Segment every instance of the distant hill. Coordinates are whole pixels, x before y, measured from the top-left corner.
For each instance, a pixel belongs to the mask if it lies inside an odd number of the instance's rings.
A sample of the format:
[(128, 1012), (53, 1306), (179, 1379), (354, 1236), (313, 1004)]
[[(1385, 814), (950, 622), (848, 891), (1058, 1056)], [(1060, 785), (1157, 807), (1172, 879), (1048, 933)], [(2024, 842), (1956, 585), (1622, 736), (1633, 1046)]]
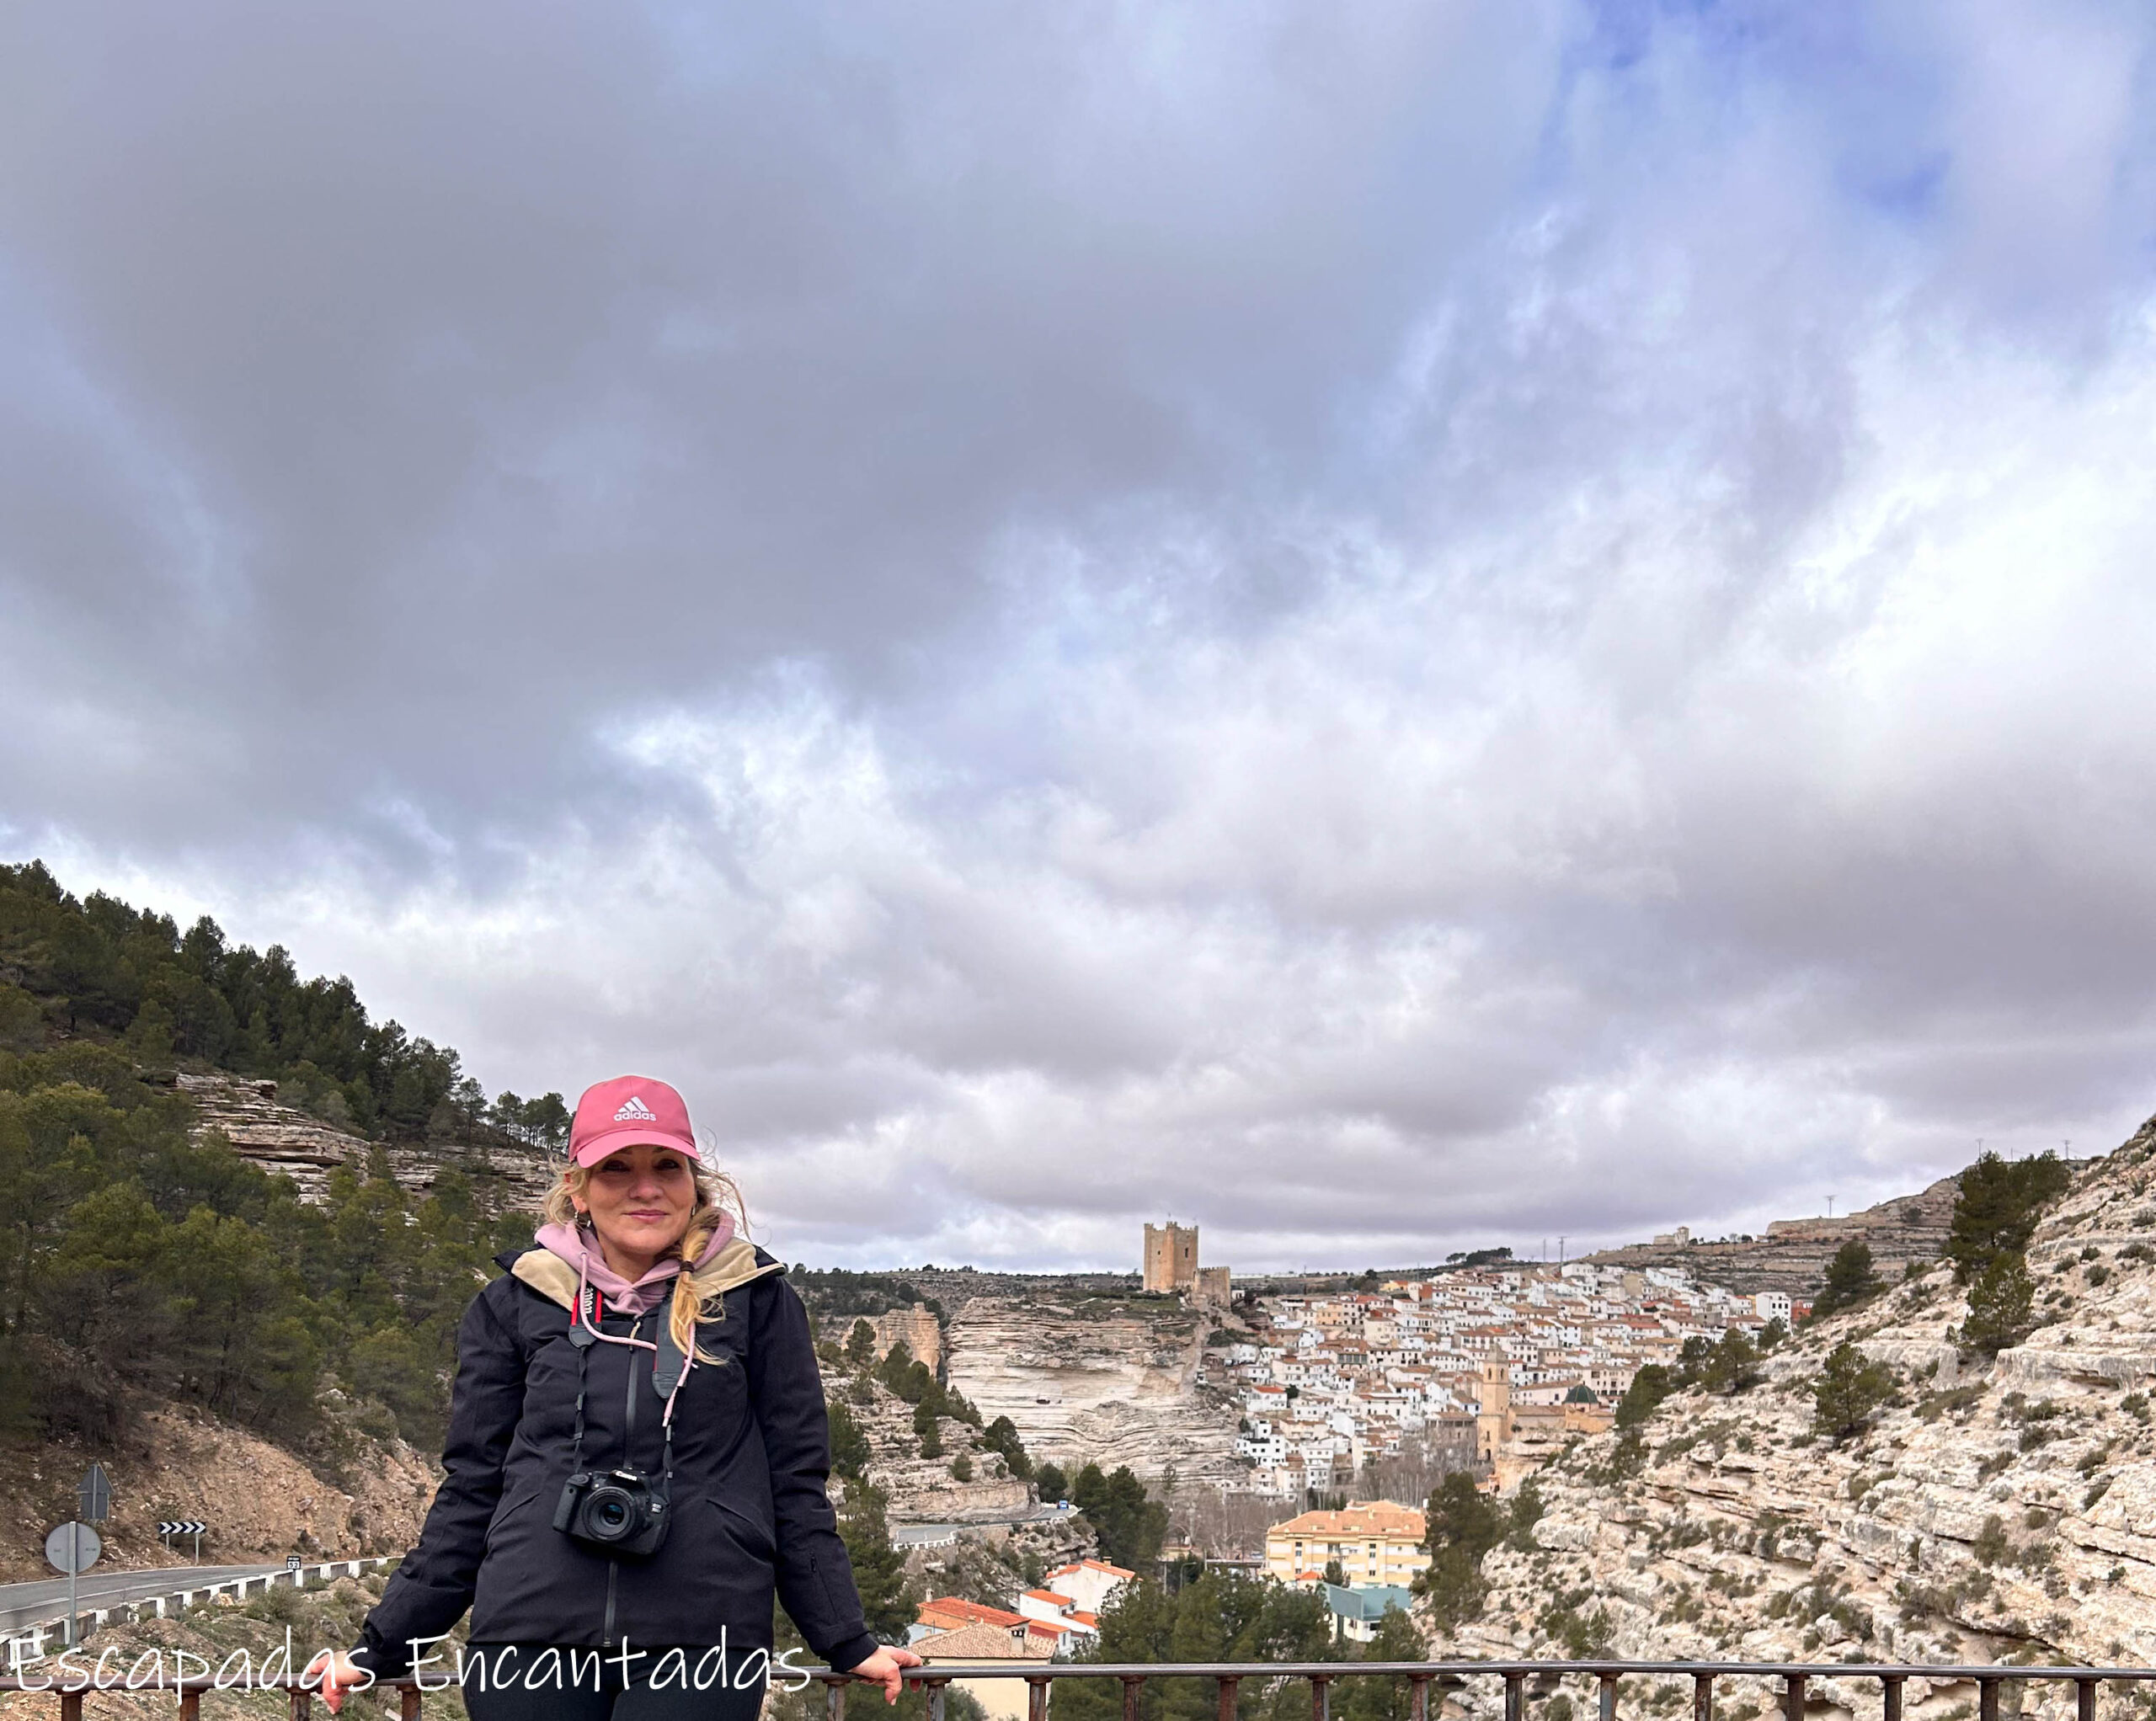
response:
[(1764, 1236), (1710, 1241), (1677, 1237), (1605, 1250), (1584, 1257), (1593, 1262), (1641, 1269), (1656, 1267), (1681, 1270), (1697, 1280), (1742, 1292), (1780, 1291), (1798, 1297), (1810, 1297), (1820, 1287), (1828, 1261), (1843, 1244), (1857, 1240), (1870, 1249), (1875, 1271), (1897, 1278), (1910, 1262), (1936, 1260), (1945, 1245), (1961, 1178), (1956, 1173), (1913, 1195), (1897, 1196), (1845, 1216), (1774, 1221)]

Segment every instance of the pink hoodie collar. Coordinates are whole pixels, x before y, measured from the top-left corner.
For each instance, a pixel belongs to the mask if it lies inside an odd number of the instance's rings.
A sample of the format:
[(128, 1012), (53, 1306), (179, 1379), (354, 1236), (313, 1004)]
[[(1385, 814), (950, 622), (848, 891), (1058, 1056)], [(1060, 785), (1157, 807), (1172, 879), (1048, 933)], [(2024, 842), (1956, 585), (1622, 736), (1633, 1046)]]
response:
[[(669, 1296), (681, 1265), (677, 1259), (663, 1259), (632, 1284), (607, 1264), (595, 1235), (572, 1224), (548, 1223), (536, 1231), (536, 1243), (582, 1272), (611, 1310), (635, 1316), (647, 1313)], [(701, 1269), (733, 1239), (735, 1226), (731, 1214), (723, 1214), (694, 1265)]]

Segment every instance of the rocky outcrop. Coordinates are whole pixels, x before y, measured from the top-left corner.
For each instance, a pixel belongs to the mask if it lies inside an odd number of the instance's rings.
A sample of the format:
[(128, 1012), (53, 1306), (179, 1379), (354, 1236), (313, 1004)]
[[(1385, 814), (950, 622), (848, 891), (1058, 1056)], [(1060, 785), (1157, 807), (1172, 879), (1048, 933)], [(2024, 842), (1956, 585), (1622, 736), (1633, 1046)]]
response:
[(942, 1329), (933, 1313), (925, 1304), (915, 1303), (910, 1308), (890, 1310), (873, 1319), (877, 1356), (884, 1356), (899, 1343), (905, 1343), (911, 1356), (926, 1366), (931, 1372), (941, 1372), (943, 1353)]
[(430, 1142), (423, 1145), (377, 1143), (334, 1127), (277, 1099), (277, 1084), (226, 1075), (181, 1073), (173, 1084), (195, 1105), (197, 1134), (221, 1136), (247, 1161), (291, 1179), (303, 1201), (317, 1204), (326, 1199), (330, 1174), (341, 1164), (363, 1164), (372, 1154), (382, 1153), (399, 1184), (408, 1190), (426, 1191), (446, 1169), (458, 1170), (482, 1187), (493, 1187), (511, 1205), (536, 1207), (558, 1175), (558, 1164), (551, 1154), (507, 1140)]
[[(1547, 1507), (1528, 1548), (1503, 1548), (1485, 1561), (1491, 1589), (1481, 1617), (1448, 1646), (1471, 1654), (1589, 1652), (1635, 1658), (1854, 1659), (1986, 1662), (2019, 1654), (2047, 1661), (2145, 1662), (2156, 1654), (2156, 1440), (2148, 1391), (2156, 1378), (2156, 1256), (2143, 1239), (2156, 1228), (2156, 1121), (2118, 1151), (2086, 1168), (2039, 1229), (2028, 1256), (2039, 1289), (2036, 1331), (1988, 1366), (1965, 1357), (1954, 1340), (1967, 1302), (1942, 1267), (1801, 1335), (1769, 1360), (1765, 1382), (1729, 1398), (1689, 1393), (1669, 1400), (1646, 1425), (1637, 1468), (1625, 1463), (1614, 1433), (1582, 1441), (1535, 1479)], [(1895, 1371), (1901, 1396), (1861, 1436), (1839, 1442), (1815, 1433), (1811, 1388), (1827, 1351), (1845, 1339)], [(1908, 1713), (1946, 1717), (1972, 1694), (1913, 1680)], [(1831, 1708), (1871, 1710), (1876, 1690), (1842, 1693), (1829, 1685), (1815, 1693)]]
[(1959, 1185), (1958, 1175), (1940, 1180), (1918, 1194), (1896, 1197), (1844, 1217), (1774, 1220), (1764, 1236), (1739, 1241), (1659, 1243), (1625, 1246), (1585, 1257), (1591, 1261), (1638, 1269), (1661, 1268), (1684, 1271), (1697, 1280), (1744, 1292), (1776, 1291), (1806, 1298), (1819, 1289), (1828, 1263), (1845, 1243), (1861, 1240), (1871, 1251), (1875, 1269), (1888, 1277), (1898, 1277), (1909, 1262), (1935, 1260), (1943, 1249)]
[[(872, 1378), (861, 1377), (835, 1392), (862, 1426), (871, 1450), (867, 1479), (888, 1495), (888, 1517), (899, 1523), (1006, 1524), (1027, 1514), (1032, 1495), (1027, 1483), (1011, 1475), (1001, 1457), (980, 1447), (979, 1431), (953, 1417), (938, 1419), (939, 1457), (923, 1458), (914, 1425), (915, 1409)], [(962, 1457), (971, 1476), (961, 1481), (952, 1471)], [(833, 1497), (839, 1498), (843, 1485), (834, 1479)]]
[(1240, 1475), (1233, 1463), (1238, 1413), (1225, 1393), (1197, 1383), (1212, 1317), (1167, 1297), (1075, 1292), (975, 1296), (960, 1307), (949, 1329), (949, 1379), (989, 1419), (1009, 1415), (1032, 1456), (1070, 1468), (1091, 1460), (1109, 1468), (1126, 1464), (1143, 1477), (1157, 1478), (1171, 1468), (1187, 1480)]

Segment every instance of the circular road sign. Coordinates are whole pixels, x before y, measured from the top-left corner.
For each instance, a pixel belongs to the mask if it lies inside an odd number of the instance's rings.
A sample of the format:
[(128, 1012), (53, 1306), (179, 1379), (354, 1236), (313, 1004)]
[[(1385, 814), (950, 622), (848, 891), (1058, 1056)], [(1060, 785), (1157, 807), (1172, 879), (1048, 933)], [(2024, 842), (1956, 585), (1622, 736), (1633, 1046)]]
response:
[(56, 1569), (70, 1574), (87, 1570), (96, 1563), (102, 1553), (102, 1543), (96, 1532), (88, 1524), (74, 1522), (60, 1524), (50, 1532), (44, 1545), (46, 1559)]

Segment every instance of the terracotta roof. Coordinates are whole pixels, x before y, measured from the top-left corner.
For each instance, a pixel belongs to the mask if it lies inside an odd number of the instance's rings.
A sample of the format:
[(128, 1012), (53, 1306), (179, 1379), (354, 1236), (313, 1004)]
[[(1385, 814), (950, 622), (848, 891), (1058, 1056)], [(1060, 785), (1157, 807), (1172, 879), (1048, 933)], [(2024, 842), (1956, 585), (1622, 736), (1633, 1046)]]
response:
[(1390, 1501), (1356, 1503), (1340, 1511), (1311, 1511), (1268, 1528), (1268, 1537), (1281, 1536), (1300, 1537), (1305, 1539), (1328, 1537), (1348, 1539), (1373, 1536), (1411, 1538), (1419, 1543), (1428, 1532), (1424, 1513)]
[(921, 1604), (919, 1615), (920, 1622), (929, 1624), (986, 1624), (1011, 1628), (1026, 1622), (1022, 1615), (956, 1597), (945, 1596), (932, 1599)]
[(1026, 1597), (1039, 1601), (1043, 1601), (1063, 1609), (1067, 1609), (1075, 1605), (1073, 1598), (1044, 1589), (1032, 1589), (1025, 1592)]
[(1030, 1632), (1014, 1635), (1011, 1630), (985, 1623), (976, 1623), (919, 1638), (910, 1647), (926, 1661), (979, 1661), (1008, 1660), (1044, 1660), (1052, 1657), (1053, 1644), (1035, 1638)]
[(1133, 1571), (1098, 1559), (1086, 1558), (1058, 1568), (1046, 1574), (1047, 1580), (1052, 1580), (1064, 1574), (1089, 1570), (1101, 1573), (1125, 1580), (1134, 1578), (1135, 1574)]

